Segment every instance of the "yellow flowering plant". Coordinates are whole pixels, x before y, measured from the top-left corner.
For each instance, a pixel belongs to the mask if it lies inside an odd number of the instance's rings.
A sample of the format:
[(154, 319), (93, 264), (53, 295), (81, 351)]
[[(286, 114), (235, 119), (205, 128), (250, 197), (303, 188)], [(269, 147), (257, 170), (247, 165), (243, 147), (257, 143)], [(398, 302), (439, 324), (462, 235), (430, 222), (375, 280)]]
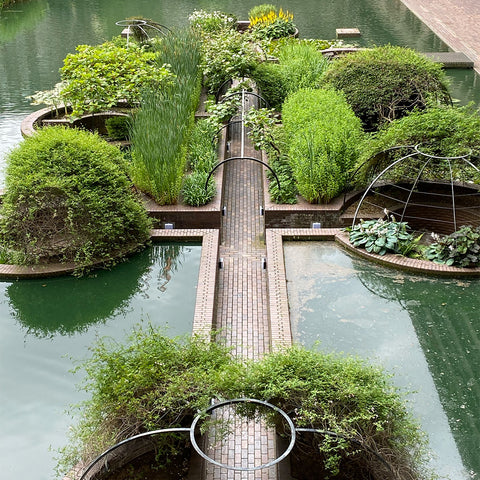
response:
[(285, 37), (293, 35), (296, 33), (296, 28), (293, 22), (293, 14), (280, 8), (278, 13), (274, 9), (257, 16), (250, 16), (249, 20), (250, 22), (250, 28), (256, 37), (262, 39), (273, 39)]

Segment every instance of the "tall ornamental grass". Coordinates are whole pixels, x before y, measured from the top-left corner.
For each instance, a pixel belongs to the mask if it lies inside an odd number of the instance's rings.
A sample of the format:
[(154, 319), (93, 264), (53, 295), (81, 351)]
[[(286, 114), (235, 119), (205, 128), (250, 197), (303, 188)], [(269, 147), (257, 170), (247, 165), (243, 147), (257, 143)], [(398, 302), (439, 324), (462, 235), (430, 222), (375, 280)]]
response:
[(328, 202), (341, 193), (346, 186), (350, 171), (353, 167), (359, 155), (359, 145), (363, 137), (363, 133), (360, 121), (355, 115), (342, 94), (333, 90), (301, 89), (287, 98), (282, 111), (282, 118), (286, 135), (290, 140), (288, 150), (289, 159), (298, 188), (300, 194), (310, 203)]
[(132, 126), (131, 137), (133, 147), (132, 158), (132, 176), (136, 185), (142, 190), (153, 197), (158, 204), (175, 204), (179, 195), (186, 166), (186, 154), (188, 142), (194, 123), (194, 114), (198, 104), (200, 92), (200, 72), (198, 67), (200, 60), (200, 52), (197, 39), (191, 31), (180, 31), (165, 38), (159, 46), (158, 64), (169, 64), (176, 78), (172, 84), (160, 91), (147, 90), (143, 93), (141, 107), (134, 117)]

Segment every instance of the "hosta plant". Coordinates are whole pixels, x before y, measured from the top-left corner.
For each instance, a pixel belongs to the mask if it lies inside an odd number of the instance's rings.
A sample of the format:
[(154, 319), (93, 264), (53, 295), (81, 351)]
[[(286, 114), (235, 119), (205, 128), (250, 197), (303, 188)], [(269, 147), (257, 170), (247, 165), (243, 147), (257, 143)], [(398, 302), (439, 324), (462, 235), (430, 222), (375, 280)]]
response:
[(407, 222), (396, 222), (392, 215), (391, 220), (382, 219), (362, 221), (348, 229), (350, 243), (357, 248), (365, 248), (366, 252), (382, 255), (389, 253), (396, 253), (403, 254), (407, 251), (411, 250), (411, 246), (415, 241), (413, 235), (407, 231), (409, 228)]
[(440, 264), (451, 266), (469, 267), (478, 265), (480, 261), (480, 227), (475, 227), (468, 225), (462, 227), (457, 231), (449, 235), (441, 236), (432, 233), (435, 242), (426, 249), (424, 256), (428, 259)]

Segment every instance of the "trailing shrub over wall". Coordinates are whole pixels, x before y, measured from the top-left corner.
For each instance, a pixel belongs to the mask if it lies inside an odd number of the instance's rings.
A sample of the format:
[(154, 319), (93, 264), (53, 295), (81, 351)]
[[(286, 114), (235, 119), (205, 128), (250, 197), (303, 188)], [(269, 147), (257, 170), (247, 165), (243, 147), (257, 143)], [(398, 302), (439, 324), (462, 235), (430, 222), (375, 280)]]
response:
[(350, 169), (354, 166), (359, 154), (359, 146), (363, 138), (360, 120), (354, 114), (341, 93), (331, 90), (301, 89), (287, 98), (282, 111), (282, 117), (286, 136), (289, 140), (288, 155), (298, 187), (299, 193), (310, 203), (327, 202), (342, 192), (345, 187)]
[[(316, 428), (333, 432), (343, 438), (314, 436), (312, 445), (305, 451), (307, 463), (317, 460), (326, 476), (342, 471), (342, 479), (367, 478), (376, 480), (413, 479), (428, 478), (421, 462), (423, 440), (408, 414), (398, 393), (382, 370), (358, 360), (295, 348), (269, 355), (257, 362), (238, 360), (231, 356), (228, 350), (217, 343), (206, 342), (194, 337), (180, 342), (167, 338), (156, 328), (135, 329), (127, 345), (110, 344), (101, 340), (93, 349), (93, 356), (83, 364), (87, 375), (85, 389), (91, 396), (79, 412), (80, 422), (72, 432), (73, 445), (65, 453), (63, 464), (65, 471), (80, 460), (91, 458), (125, 438), (149, 430), (172, 427), (189, 427), (194, 417), (209, 406), (212, 399), (250, 397), (269, 401), (288, 413), (297, 427)], [(175, 452), (171, 437), (157, 436), (159, 465), (165, 467), (169, 455)], [(388, 470), (368, 449), (381, 453), (398, 475)]]
[(95, 135), (69, 128), (49, 127), (24, 140), (9, 156), (6, 177), (6, 192), (1, 210), (1, 242), (7, 249), (17, 253), (16, 258), (28, 264), (44, 261), (56, 261), (75, 262), (79, 267), (88, 265), (94, 260), (111, 260), (113, 256), (137, 248), (149, 239), (149, 223), (145, 210), (133, 193), (122, 166), (123, 156), (119, 149), (110, 145)]
[[(365, 143), (365, 147), (359, 160), (360, 169), (355, 180), (358, 184), (363, 185), (369, 182), (374, 172), (380, 173), (385, 167), (414, 150), (397, 149), (384, 153), (390, 148), (403, 145), (415, 145), (420, 144), (419, 149), (429, 154), (444, 157), (452, 157), (464, 155), (471, 152), (475, 155), (480, 155), (480, 118), (474, 104), (464, 107), (432, 107), (422, 111), (416, 110), (405, 117), (387, 124)], [(461, 161), (453, 164), (436, 160), (431, 162), (423, 172), (422, 178), (426, 178), (439, 180), (450, 179), (450, 169), (465, 166)], [(480, 176), (471, 167), (468, 172), (464, 173), (457, 171), (458, 179), (465, 181), (478, 181)], [(393, 169), (389, 174), (391, 178), (401, 178), (402, 172), (402, 164), (397, 169)], [(427, 158), (420, 158), (423, 163)]]
[(384, 123), (400, 118), (415, 108), (423, 109), (431, 102), (442, 104), (450, 104), (451, 100), (448, 91), (446, 77), (439, 65), (408, 48), (392, 46), (385, 46), (351, 53), (333, 61), (323, 80), (323, 86), (331, 87), (344, 92), (347, 100), (352, 107), (356, 115), (360, 117), (366, 130), (374, 130)]

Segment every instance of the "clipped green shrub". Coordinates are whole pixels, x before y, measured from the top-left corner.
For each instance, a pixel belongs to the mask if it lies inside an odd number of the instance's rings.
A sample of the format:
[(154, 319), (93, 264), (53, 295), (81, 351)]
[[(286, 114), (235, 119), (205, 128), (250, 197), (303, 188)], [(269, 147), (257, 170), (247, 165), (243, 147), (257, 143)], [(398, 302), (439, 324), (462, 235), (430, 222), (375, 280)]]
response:
[(206, 204), (212, 200), (216, 193), (216, 186), (214, 178), (210, 178), (207, 189), (205, 187), (208, 176), (208, 172), (202, 171), (195, 171), (185, 177), (182, 189), (182, 194), (184, 202), (188, 205), (193, 206), (201, 206)]
[(79, 267), (88, 265), (97, 260), (104, 261), (137, 248), (149, 239), (149, 223), (145, 210), (133, 193), (122, 166), (123, 156), (119, 150), (93, 134), (69, 128), (51, 127), (40, 130), (25, 140), (9, 154), (6, 178), (6, 192), (1, 210), (1, 243), (10, 250), (22, 253), (25, 264), (53, 261), (75, 262)]
[(252, 75), (257, 83), (262, 95), (269, 103), (270, 107), (280, 110), (285, 98), (290, 94), (302, 88), (319, 88), (321, 80), (328, 66), (328, 61), (321, 52), (315, 45), (305, 41), (292, 40), (284, 43), (276, 49), (276, 55), (280, 63), (263, 62), (258, 65)]
[(121, 101), (125, 101), (132, 106), (139, 102), (142, 90), (146, 88), (161, 89), (172, 80), (172, 75), (164, 65), (158, 66), (155, 53), (146, 51), (132, 43), (129, 47), (117, 45), (113, 42), (106, 42), (98, 46), (80, 45), (76, 47), (76, 53), (67, 55), (60, 71), (62, 79), (65, 83), (60, 93), (61, 99), (72, 107), (71, 115), (75, 117), (87, 113), (93, 113), (109, 109)]
[(360, 120), (356, 117), (342, 94), (333, 90), (309, 89), (301, 89), (288, 97), (283, 107), (282, 116), (286, 136), (289, 140), (288, 154), (299, 192), (309, 203), (327, 202), (341, 193), (346, 186), (350, 170), (358, 159), (360, 146), (363, 136)]
[[(396, 160), (411, 152), (404, 149), (396, 149), (384, 152), (393, 147), (405, 145), (418, 146), (421, 151), (433, 155), (443, 157), (452, 157), (464, 155), (470, 152), (475, 155), (480, 155), (480, 117), (473, 104), (463, 107), (432, 107), (422, 111), (416, 110), (404, 118), (388, 123), (366, 142), (361, 156), (359, 160), (359, 169), (355, 180), (358, 185), (365, 185), (371, 178), (374, 171), (378, 173)], [(454, 168), (456, 178), (468, 181), (479, 179), (478, 173), (472, 168), (467, 172), (461, 172), (457, 169), (467, 166), (459, 162), (455, 163), (437, 160), (429, 162), (428, 166), (424, 169), (422, 177), (434, 180), (450, 179), (450, 168)], [(402, 165), (388, 173), (393, 180), (402, 174)]]
[(374, 130), (384, 123), (400, 118), (415, 109), (423, 109), (431, 102), (442, 104), (452, 104), (448, 91), (446, 78), (441, 66), (408, 48), (393, 46), (384, 46), (371, 49), (367, 49), (348, 54), (332, 62), (330, 67), (323, 78), (322, 86), (332, 87), (345, 93), (346, 98), (357, 116), (361, 119), (366, 130)]
[(105, 125), (107, 132), (107, 136), (112, 140), (123, 140), (127, 139), (129, 135), (130, 119), (128, 116), (113, 116), (105, 120)]
[[(369, 478), (375, 480), (428, 479), (428, 473), (422, 461), (424, 442), (422, 436), (406, 410), (402, 398), (383, 371), (363, 361), (296, 347), (269, 355), (258, 361), (247, 361), (233, 357), (228, 350), (217, 343), (205, 342), (195, 337), (177, 341), (165, 337), (160, 330), (151, 327), (135, 328), (126, 346), (100, 341), (93, 348), (93, 357), (82, 364), (87, 375), (84, 387), (91, 397), (78, 411), (79, 424), (71, 431), (72, 444), (65, 449), (61, 466), (67, 471), (80, 460), (86, 461), (127, 437), (150, 430), (171, 427), (189, 427), (194, 416), (211, 405), (211, 400), (247, 397), (268, 401), (286, 412), (297, 427), (315, 428), (332, 432), (340, 437), (314, 436), (311, 444), (302, 443), (305, 465), (315, 464), (325, 478), (334, 477), (340, 469), (345, 479)], [(172, 445), (171, 436), (158, 436), (156, 448), (158, 462), (156, 468), (172, 468), (170, 460), (180, 446), (178, 442), (188, 442), (187, 434)], [(370, 451), (379, 452), (393, 468), (390, 472)], [(289, 434), (276, 424), (278, 434)], [(250, 411), (238, 411), (248, 416)]]

